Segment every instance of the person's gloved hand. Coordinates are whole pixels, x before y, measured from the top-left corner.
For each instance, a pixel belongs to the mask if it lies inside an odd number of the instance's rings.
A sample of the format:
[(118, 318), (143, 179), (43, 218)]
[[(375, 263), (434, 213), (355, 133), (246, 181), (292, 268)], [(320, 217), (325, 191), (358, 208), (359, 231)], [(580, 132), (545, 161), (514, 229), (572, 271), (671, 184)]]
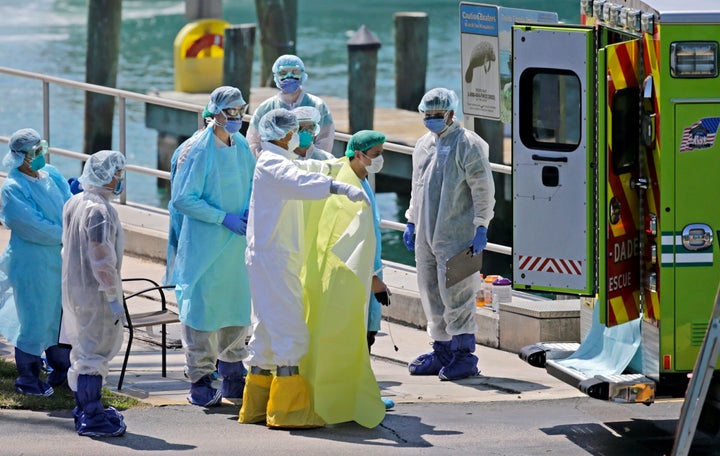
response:
[(378, 302), (383, 305), (388, 306), (390, 305), (390, 296), (391, 294), (389, 290), (385, 290), (385, 291), (374, 293), (374, 295)]
[(224, 226), (236, 234), (241, 235), (245, 235), (247, 226), (247, 218), (243, 218), (243, 216), (237, 214), (227, 213), (224, 218), (222, 225)]
[(356, 202), (364, 201), (366, 204), (371, 205), (371, 201), (365, 191), (359, 188), (342, 182), (338, 182), (333, 180), (330, 188), (330, 192), (334, 194), (341, 194), (347, 196), (351, 201)]
[(68, 179), (68, 183), (70, 188), (70, 192), (74, 195), (79, 193), (83, 191), (82, 185), (80, 183), (77, 178), (73, 177), (72, 177)]
[(414, 251), (415, 247), (415, 243), (414, 239), (415, 233), (415, 223), (407, 223), (403, 235), (403, 240), (404, 244), (409, 251)]
[(475, 236), (472, 242), (472, 254), (476, 255), (484, 250), (487, 244), (487, 227), (481, 226), (477, 227)]
[(122, 319), (122, 315), (124, 314), (124, 309), (122, 304), (116, 299), (113, 300), (108, 303), (115, 319), (115, 324), (117, 325), (120, 320)]

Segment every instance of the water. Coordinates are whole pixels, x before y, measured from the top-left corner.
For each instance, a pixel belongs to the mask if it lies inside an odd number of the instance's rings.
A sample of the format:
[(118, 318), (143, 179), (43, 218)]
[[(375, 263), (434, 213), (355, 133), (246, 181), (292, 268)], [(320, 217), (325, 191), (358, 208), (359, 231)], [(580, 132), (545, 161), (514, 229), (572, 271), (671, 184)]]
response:
[[(343, 3), (341, 13), (336, 0), (303, 0), (299, 2), (297, 54), (304, 60), (309, 77), (305, 85), (310, 93), (347, 98), (347, 39), (364, 23), (382, 42), (378, 55), (376, 106), (394, 107), (393, 13), (407, 11), (422, 11), (428, 14), (430, 26), (429, 59), (426, 81), (426, 88), (442, 86), (461, 92), (460, 43), (457, 0), (422, 1), (410, 0), (359, 0)], [(87, 31), (87, 0), (0, 0), (0, 65), (80, 81), (85, 81), (85, 47)], [(123, 0), (121, 45), (117, 87), (136, 92), (173, 89), (173, 39), (185, 22), (183, 0)], [(41, 83), (0, 75), (0, 135), (9, 136), (18, 128), (28, 127), (42, 131)], [(83, 95), (81, 91), (55, 86), (51, 86), (50, 139), (51, 146), (78, 151), (82, 148)], [(150, 167), (156, 167), (156, 131), (144, 127), (144, 104), (128, 101), (128, 138), (127, 151), (129, 162)], [(129, 200), (155, 206), (166, 207), (168, 194), (155, 186), (155, 178), (132, 174), (128, 176), (127, 196)], [(578, 23), (579, 0), (506, 0), (496, 3), (507, 7), (557, 10), (562, 21)], [(233, 24), (257, 23), (253, 1), (225, 0), (224, 19)], [(408, 199), (391, 194), (379, 194), (378, 200), (383, 218), (403, 221)], [(399, 232), (383, 232), (384, 258), (412, 264), (412, 257), (404, 250)], [(80, 168), (76, 161), (55, 157), (53, 161), (67, 177), (79, 174)], [(257, 49), (253, 81), (258, 86), (259, 68)], [(404, 77), (413, 78), (417, 69), (407, 68)]]

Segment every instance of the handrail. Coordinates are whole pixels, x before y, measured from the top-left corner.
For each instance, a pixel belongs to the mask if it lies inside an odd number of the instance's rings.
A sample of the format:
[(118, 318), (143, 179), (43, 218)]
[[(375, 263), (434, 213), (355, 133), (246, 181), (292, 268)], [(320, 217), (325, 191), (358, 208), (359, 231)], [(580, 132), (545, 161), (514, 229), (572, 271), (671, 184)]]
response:
[[(43, 137), (50, 142), (49, 96), (49, 84), (56, 84), (89, 92), (102, 94), (118, 98), (119, 134), (119, 151), (126, 156), (126, 100), (128, 99), (171, 108), (197, 112), (198, 116), (198, 127), (203, 126), (202, 111), (204, 106), (140, 93), (82, 82), (6, 67), (0, 65), (0, 74), (4, 74), (34, 80), (42, 81), (43, 103)], [(126, 170), (132, 172), (169, 180), (171, 174), (165, 171), (126, 163)], [(68, 158), (86, 161), (90, 155), (54, 147), (50, 147), (47, 152)], [(411, 155), (413, 151), (412, 147), (386, 141), (383, 148), (391, 151)], [(485, 249), (511, 256), (512, 252), (510, 247), (489, 243)], [(401, 231), (405, 230), (405, 224), (383, 219), (380, 227)], [(491, 171), (506, 174), (511, 174), (512, 170), (510, 166), (491, 163)], [(346, 142), (350, 140), (351, 135), (335, 132), (335, 139)], [(126, 195), (124, 191), (120, 197), (120, 204), (126, 204)], [(9, 137), (0, 135), (0, 142), (9, 143)], [(245, 115), (242, 119), (248, 123), (252, 117)]]

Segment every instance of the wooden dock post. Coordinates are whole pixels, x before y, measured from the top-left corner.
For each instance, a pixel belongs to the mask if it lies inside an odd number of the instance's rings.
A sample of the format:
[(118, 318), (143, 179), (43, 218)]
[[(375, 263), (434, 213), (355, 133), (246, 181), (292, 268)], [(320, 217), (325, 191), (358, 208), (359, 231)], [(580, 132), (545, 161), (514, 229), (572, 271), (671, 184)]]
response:
[[(122, 0), (96, 0), (88, 3), (87, 28), (86, 83), (116, 88), (121, 26), (121, 10)], [(89, 155), (100, 150), (112, 148), (112, 132), (115, 100), (113, 96), (104, 95), (90, 92), (85, 92), (83, 152)]]
[(286, 54), (295, 54), (297, 31), (297, 0), (255, 0), (257, 18), (260, 30), (260, 87), (274, 86), (272, 71), (272, 65), (279, 56)]
[(395, 73), (395, 86), (396, 108), (401, 109), (416, 111), (419, 103), (426, 91), (425, 87), (428, 56), (429, 21), (427, 13), (421, 12), (399, 12), (394, 14)]
[(249, 103), (254, 52), (256, 24), (239, 24), (225, 28), (224, 42), (223, 85), (235, 86), (240, 89), (245, 100)]
[(376, 35), (363, 24), (353, 36), (347, 41), (348, 53), (348, 100), (349, 106), (348, 110), (349, 128), (351, 134), (360, 130), (373, 128), (376, 86), (377, 54), (381, 44)]
[(185, 19), (188, 21), (195, 21), (195, 20), (208, 18), (223, 19), (223, 0), (185, 0)]

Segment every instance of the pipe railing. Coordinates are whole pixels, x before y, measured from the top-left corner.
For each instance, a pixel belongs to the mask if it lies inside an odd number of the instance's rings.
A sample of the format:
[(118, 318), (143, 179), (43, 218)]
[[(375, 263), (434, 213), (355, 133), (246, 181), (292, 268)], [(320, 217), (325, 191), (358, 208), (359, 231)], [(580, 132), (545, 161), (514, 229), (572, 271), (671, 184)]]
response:
[[(81, 90), (111, 96), (118, 98), (118, 120), (119, 144), (118, 151), (127, 157), (126, 150), (127, 116), (126, 100), (132, 100), (182, 110), (197, 112), (198, 116), (198, 129), (204, 125), (202, 114), (203, 106), (120, 89), (113, 88), (56, 77), (0, 66), (0, 74), (41, 81), (42, 82), (43, 130), (42, 137), (50, 143), (50, 83)], [(127, 163), (126, 171), (170, 180), (170, 172)], [(85, 162), (89, 155), (55, 147), (49, 147), (48, 153)], [(382, 146), (385, 150), (412, 155), (413, 147), (387, 142)], [(404, 231), (406, 224), (383, 219), (380, 224), (382, 228)], [(486, 250), (508, 255), (512, 254), (511, 248), (503, 245), (488, 243)], [(511, 174), (511, 166), (491, 163), (492, 171), (505, 174)], [(351, 135), (335, 132), (335, 139), (345, 142), (349, 141)], [(126, 204), (126, 195), (124, 191), (120, 197), (120, 204)], [(9, 143), (9, 137), (0, 135), (0, 142)], [(249, 122), (252, 116), (245, 115), (242, 120)]]

